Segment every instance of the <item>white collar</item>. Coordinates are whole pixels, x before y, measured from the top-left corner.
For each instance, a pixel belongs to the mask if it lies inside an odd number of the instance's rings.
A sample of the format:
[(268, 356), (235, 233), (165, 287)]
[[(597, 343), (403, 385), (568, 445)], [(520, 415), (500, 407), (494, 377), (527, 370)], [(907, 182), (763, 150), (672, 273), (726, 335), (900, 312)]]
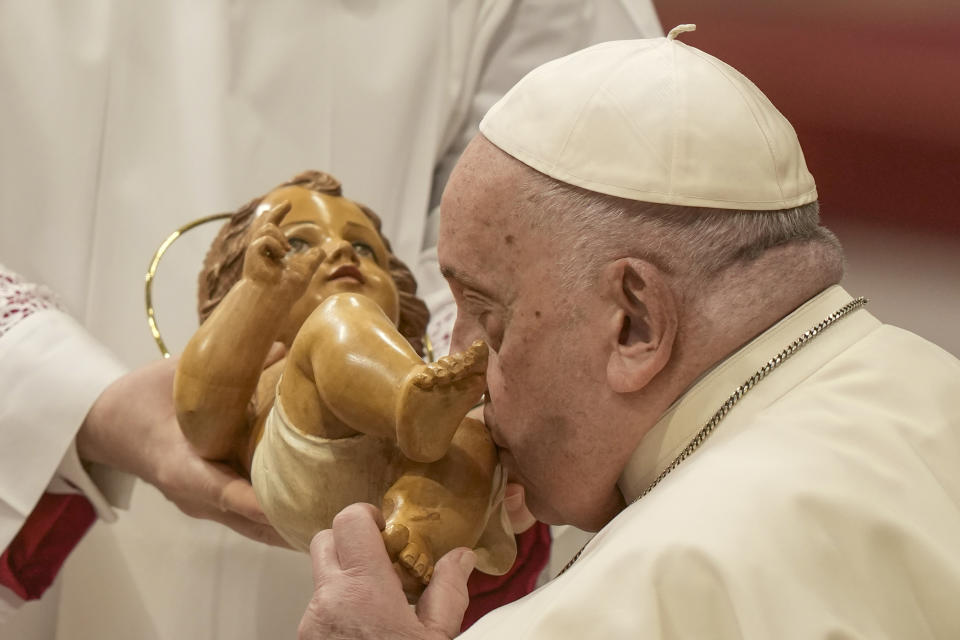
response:
[[(699, 378), (664, 414), (644, 437), (622, 472), (618, 485), (628, 504), (637, 498), (670, 464), (727, 399), (738, 384), (749, 378), (769, 360), (804, 332), (853, 299), (841, 286), (835, 285), (818, 294)], [(863, 314), (870, 328), (879, 323), (868, 314)], [(834, 341), (837, 348), (845, 346), (850, 340)], [(772, 386), (767, 380), (762, 385)]]

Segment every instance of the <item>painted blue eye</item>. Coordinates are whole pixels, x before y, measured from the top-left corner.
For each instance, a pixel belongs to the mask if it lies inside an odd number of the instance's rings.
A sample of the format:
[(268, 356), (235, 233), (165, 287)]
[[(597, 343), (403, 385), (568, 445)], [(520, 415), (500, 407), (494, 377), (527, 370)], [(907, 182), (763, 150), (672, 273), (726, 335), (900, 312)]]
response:
[(371, 246), (363, 242), (355, 241), (352, 245), (357, 254), (363, 257), (370, 257), (375, 258), (375, 252)]
[(287, 255), (292, 254), (303, 253), (311, 248), (311, 244), (307, 241), (298, 237), (292, 237), (287, 239), (291, 248)]

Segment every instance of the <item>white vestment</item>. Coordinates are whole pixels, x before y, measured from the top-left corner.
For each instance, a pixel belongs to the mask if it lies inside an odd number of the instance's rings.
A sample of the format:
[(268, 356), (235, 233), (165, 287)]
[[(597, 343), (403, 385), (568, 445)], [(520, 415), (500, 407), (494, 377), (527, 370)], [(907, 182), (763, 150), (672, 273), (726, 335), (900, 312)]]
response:
[[(571, 569), (527, 597), (487, 615), (466, 633), (464, 638), (778, 638), (960, 638), (960, 380), (960, 360), (909, 332), (882, 323), (862, 308), (822, 332), (743, 396), (703, 445), (648, 494), (629, 506), (597, 534)], [(738, 387), (795, 339), (852, 299), (842, 288), (833, 287), (820, 294), (706, 374), (680, 398), (644, 438), (621, 477), (620, 486), (628, 504), (649, 486)]]
[[(451, 168), (487, 108), (533, 66), (601, 40), (662, 35), (650, 0), (488, 0), (228, 2), (39, 1), (0, 4), (0, 260), (33, 281), (43, 283), (60, 293), (66, 309), (130, 368), (158, 356), (143, 319), (143, 273), (156, 246), (177, 226), (199, 216), (234, 209), (307, 167), (329, 171), (341, 180), (346, 194), (378, 211), (396, 253), (413, 267), (433, 236), (427, 217)], [(188, 519), (151, 487), (139, 485), (130, 510), (110, 527), (96, 526), (67, 562), (57, 638), (232, 638), (292, 637), (312, 588), (309, 563), (302, 554), (268, 548), (246, 540), (217, 524)], [(195, 328), (195, 282), (213, 228), (180, 239), (161, 266), (155, 290), (158, 318), (171, 351), (179, 351)], [(448, 297), (429, 270), (433, 259), (428, 250), (420, 264), (421, 289), (435, 306)], [(37, 466), (32, 484), (43, 487), (49, 479)]]
[[(94, 471), (99, 487), (80, 463), (73, 439), (93, 402), (106, 386), (122, 374), (124, 368), (72, 318), (60, 310), (55, 296), (45, 288), (31, 284), (0, 264), (0, 388), (3, 392), (0, 408), (0, 550), (5, 549), (17, 533), (43, 493), (84, 493), (91, 501), (100, 518), (109, 522), (117, 519), (101, 489), (107, 489), (114, 503), (126, 504), (132, 479), (99, 468)], [(23, 603), (13, 592), (0, 585), (0, 636), (29, 640), (26, 629), (14, 626), (13, 611)], [(29, 615), (56, 616), (55, 608), (38, 606)]]

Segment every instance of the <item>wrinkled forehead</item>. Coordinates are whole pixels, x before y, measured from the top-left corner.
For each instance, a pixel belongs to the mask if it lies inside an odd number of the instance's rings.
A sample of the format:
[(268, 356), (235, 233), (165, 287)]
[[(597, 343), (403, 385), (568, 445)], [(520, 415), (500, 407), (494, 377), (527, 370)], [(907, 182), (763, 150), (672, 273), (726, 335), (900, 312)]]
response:
[(504, 278), (511, 270), (522, 268), (535, 240), (528, 225), (522, 223), (518, 193), (518, 189), (522, 175), (512, 160), (481, 136), (477, 136), (466, 149), (450, 177), (441, 202), (441, 218), (438, 245), (438, 256), (441, 268), (478, 279)]
[(339, 229), (348, 223), (367, 227), (375, 231), (371, 221), (355, 203), (347, 198), (320, 193), (300, 186), (289, 186), (276, 189), (267, 194), (254, 213), (258, 218), (267, 211), (285, 200), (291, 203), (292, 209), (282, 220), (279, 226), (284, 227), (304, 223), (310, 223), (330, 229)]

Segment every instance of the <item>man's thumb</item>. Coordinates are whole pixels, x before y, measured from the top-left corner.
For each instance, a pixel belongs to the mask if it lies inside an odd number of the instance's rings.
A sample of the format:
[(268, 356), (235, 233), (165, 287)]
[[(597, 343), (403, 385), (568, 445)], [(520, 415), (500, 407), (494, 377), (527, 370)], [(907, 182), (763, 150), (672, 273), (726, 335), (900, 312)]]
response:
[(418, 618), (427, 628), (438, 631), (451, 638), (459, 634), (463, 617), (469, 602), (467, 587), (467, 581), (476, 563), (476, 556), (473, 551), (465, 548), (459, 548), (448, 553), (437, 563), (430, 583), (420, 598), (416, 607)]

